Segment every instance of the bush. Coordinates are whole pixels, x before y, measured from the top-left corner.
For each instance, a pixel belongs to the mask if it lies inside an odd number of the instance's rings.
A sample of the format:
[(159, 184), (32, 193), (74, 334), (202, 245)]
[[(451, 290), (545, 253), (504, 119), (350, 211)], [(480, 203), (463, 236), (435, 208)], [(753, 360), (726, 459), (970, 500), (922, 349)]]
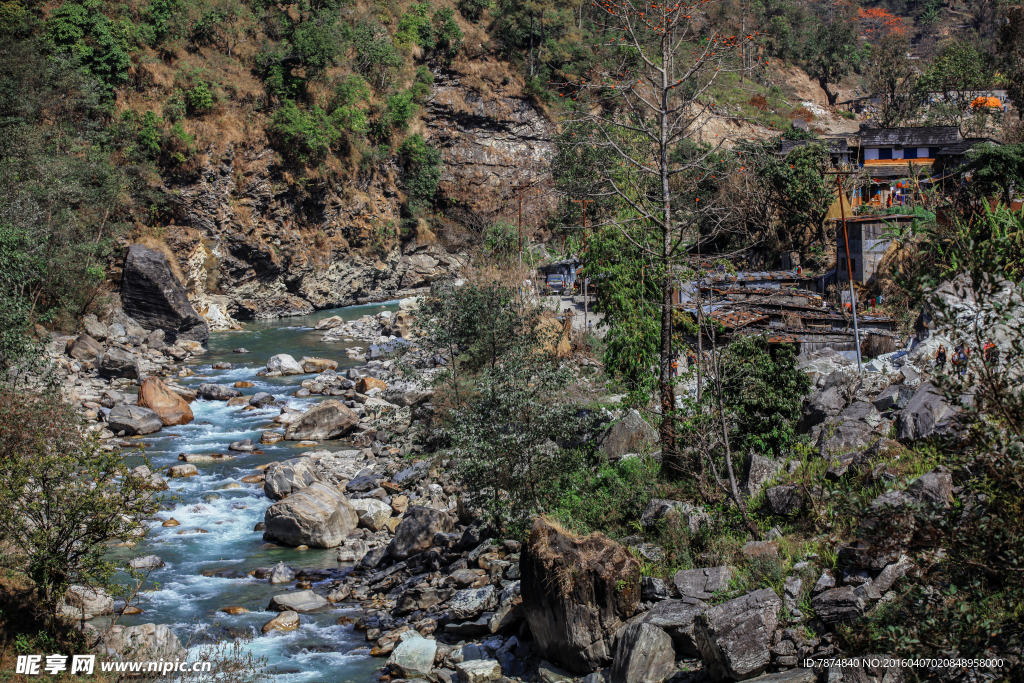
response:
[(419, 133), (408, 137), (400, 146), (398, 152), (402, 166), (402, 185), (408, 196), (411, 205), (423, 204), (431, 201), (436, 194), (443, 170), (441, 152), (429, 146)]
[(449, 8), (442, 8), (435, 13), (433, 17), (434, 28), (436, 36), (436, 48), (448, 61), (452, 60), (461, 48), (464, 35), (455, 19), (453, 10)]
[(206, 113), (213, 107), (213, 97), (207, 85), (204, 81), (199, 80), (186, 92), (185, 97), (189, 113), (195, 115)]
[(574, 460), (566, 460), (568, 467), (548, 493), (550, 514), (578, 533), (584, 534), (596, 531), (618, 538), (632, 533), (651, 497), (651, 489), (658, 476), (659, 465), (649, 457), (633, 458), (617, 464), (605, 464), (593, 471), (586, 459), (578, 456)]
[(119, 37), (115, 25), (103, 14), (104, 4), (101, 0), (87, 0), (81, 3), (67, 2), (55, 9), (50, 16), (48, 23), (49, 33), (55, 47), (79, 60), (86, 69), (106, 86), (108, 96), (113, 96), (113, 89), (126, 81), (128, 68), (131, 64), (127, 44)]
[(285, 156), (303, 163), (319, 162), (329, 154), (331, 147), (339, 138), (339, 132), (333, 120), (321, 109), (315, 106), (308, 110), (302, 109), (293, 101), (286, 99), (267, 125), (268, 135)]
[(492, 6), (491, 0), (459, 0), (457, 5), (459, 10), (463, 17), (472, 22), (478, 22), (482, 18), (483, 12)]
[(376, 89), (384, 89), (394, 76), (397, 71), (403, 64), (402, 58), (384, 27), (376, 23), (360, 22), (351, 29), (349, 38), (356, 51), (355, 67)]
[(395, 40), (398, 44), (407, 46), (416, 45), (425, 50), (433, 50), (435, 43), (432, 24), (429, 17), (430, 3), (425, 1), (419, 4), (415, 3), (411, 4), (408, 11), (399, 20), (397, 30), (395, 34)]
[(76, 584), (92, 588), (108, 588), (116, 566), (108, 559), (108, 543), (132, 541), (142, 530), (140, 519), (155, 510), (144, 481), (130, 475), (119, 453), (102, 450), (97, 439), (81, 436), (79, 420), (73, 409), (54, 394), (31, 396), (0, 391), (0, 532), (5, 551), (0, 558), (5, 568), (22, 573), (34, 582), (43, 615), (51, 629), (57, 628), (57, 610), (68, 587)]

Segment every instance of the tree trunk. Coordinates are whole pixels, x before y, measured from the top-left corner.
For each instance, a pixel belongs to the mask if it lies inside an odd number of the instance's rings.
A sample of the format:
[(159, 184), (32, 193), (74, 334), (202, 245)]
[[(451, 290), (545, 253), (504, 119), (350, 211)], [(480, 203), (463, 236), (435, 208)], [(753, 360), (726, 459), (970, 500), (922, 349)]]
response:
[(671, 31), (662, 40), (662, 71), (660, 119), (660, 164), (662, 199), (662, 258), (664, 271), (662, 275), (662, 295), (659, 384), (662, 419), (659, 430), (662, 450), (662, 470), (673, 479), (679, 479), (685, 472), (677, 447), (674, 419), (675, 403), (673, 380), (671, 369), (672, 357), (673, 308), (672, 304), (673, 282), (671, 263), (672, 248), (671, 195), (669, 183), (669, 148), (670, 128), (668, 100), (670, 89), (668, 78), (670, 59)]
[(833, 93), (829, 88), (827, 81), (823, 78), (819, 78), (819, 82), (820, 86), (826, 94), (828, 102), (830, 106), (834, 106), (837, 100), (838, 96), (838, 92)]

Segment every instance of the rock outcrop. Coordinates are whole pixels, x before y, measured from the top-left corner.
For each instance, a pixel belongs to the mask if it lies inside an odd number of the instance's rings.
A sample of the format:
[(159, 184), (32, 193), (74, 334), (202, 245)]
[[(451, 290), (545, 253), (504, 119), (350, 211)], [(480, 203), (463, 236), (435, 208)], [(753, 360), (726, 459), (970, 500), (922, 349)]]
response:
[(611, 663), (613, 652), (612, 636), (636, 611), (640, 596), (640, 566), (627, 549), (600, 534), (579, 538), (568, 535), (543, 519), (538, 519), (534, 524), (520, 560), (521, 586), (523, 609), (541, 655), (575, 672), (588, 672)]
[(712, 681), (733, 680), (743, 680), (757, 675), (765, 670), (770, 662), (770, 649), (778, 621), (778, 613), (783, 603), (771, 589), (761, 589), (719, 605), (709, 608), (697, 619), (694, 630), (696, 642), (708, 676)]
[(188, 299), (185, 288), (175, 275), (167, 258), (162, 252), (136, 244), (130, 246), (125, 260), (121, 285), (121, 298), (125, 313), (133, 318), (146, 330), (164, 330), (168, 344), (180, 340), (189, 340), (205, 343), (209, 336), (209, 330), (206, 322), (194, 309)]

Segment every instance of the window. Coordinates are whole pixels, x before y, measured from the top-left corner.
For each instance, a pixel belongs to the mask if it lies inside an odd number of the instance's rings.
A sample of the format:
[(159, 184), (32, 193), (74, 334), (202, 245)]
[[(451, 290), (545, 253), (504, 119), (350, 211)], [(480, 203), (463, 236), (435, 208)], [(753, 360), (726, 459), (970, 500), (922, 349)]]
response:
[(941, 150), (941, 148), (936, 147), (933, 147), (929, 148), (929, 158), (936, 158), (939, 154)]
[(918, 148), (904, 148), (903, 159), (918, 159)]
[(890, 148), (886, 148), (878, 150), (879, 154), (879, 160), (892, 160), (892, 154), (893, 150)]

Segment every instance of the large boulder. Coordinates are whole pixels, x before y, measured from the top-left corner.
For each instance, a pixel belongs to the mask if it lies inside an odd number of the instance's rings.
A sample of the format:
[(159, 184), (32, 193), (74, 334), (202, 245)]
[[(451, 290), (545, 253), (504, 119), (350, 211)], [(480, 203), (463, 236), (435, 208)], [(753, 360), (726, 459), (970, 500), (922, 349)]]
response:
[(778, 485), (765, 490), (767, 504), (773, 513), (779, 515), (790, 515), (800, 511), (803, 508), (804, 502), (803, 496), (799, 487), (795, 485)]
[(99, 615), (112, 614), (114, 607), (114, 600), (110, 595), (101, 589), (95, 589), (77, 585), (71, 585), (65, 593), (65, 601), (66, 609), (62, 610), (65, 614), (81, 619), (83, 611), (87, 620)]
[(615, 652), (611, 672), (611, 683), (662, 683), (675, 668), (675, 654), (672, 640), (664, 631), (648, 622), (641, 621), (631, 624), (620, 631), (616, 638)]
[(171, 390), (159, 379), (155, 377), (149, 377), (141, 384), (137, 405), (141, 407), (149, 408), (159, 416), (164, 426), (170, 426), (187, 424), (193, 421), (194, 415), (187, 401), (179, 395)]
[(951, 470), (941, 465), (922, 475), (909, 485), (905, 492), (916, 501), (922, 503), (930, 503), (947, 506), (953, 501), (953, 480)]
[(282, 375), (291, 375), (306, 374), (306, 372), (300, 364), (289, 354), (278, 354), (271, 357), (267, 363), (267, 370), (273, 372), (278, 372)]
[(102, 341), (106, 340), (109, 335), (109, 329), (105, 324), (98, 320), (97, 316), (93, 314), (88, 314), (82, 317), (82, 323), (85, 334), (96, 340)]
[(868, 600), (863, 592), (858, 592), (853, 586), (843, 586), (823, 591), (813, 597), (811, 603), (817, 617), (823, 622), (830, 625), (852, 621), (862, 616), (868, 604)]
[(275, 500), (281, 500), (298, 491), (307, 487), (320, 479), (313, 461), (308, 458), (296, 458), (281, 462), (271, 462), (265, 470), (264, 491), (268, 498)]
[(123, 657), (133, 660), (165, 660), (174, 661), (183, 660), (188, 653), (168, 625), (150, 623), (127, 627), (119, 624), (109, 627), (96, 647), (99, 652), (119, 659)]
[(925, 382), (920, 385), (914, 395), (899, 415), (897, 422), (897, 438), (902, 441), (910, 441), (927, 437), (935, 433), (938, 426), (945, 419), (956, 413), (956, 409), (945, 401), (936, 388), (931, 382)]
[(122, 404), (111, 409), (107, 417), (109, 429), (115, 433), (122, 431), (127, 435), (142, 435), (157, 432), (163, 427), (163, 422), (156, 412), (144, 407)]
[(637, 453), (649, 448), (659, 441), (658, 433), (650, 424), (646, 422), (637, 410), (633, 409), (621, 420), (612, 425), (600, 438), (598, 446), (609, 458), (616, 459), (628, 454)]
[(80, 361), (94, 363), (104, 355), (104, 347), (95, 339), (87, 333), (83, 333), (67, 344), (67, 355)]
[(388, 520), (391, 516), (392, 510), (391, 506), (386, 504), (381, 501), (374, 498), (366, 498), (362, 499), (351, 500), (351, 504), (358, 514), (360, 526), (364, 527), (372, 532), (377, 532), (383, 530)]
[(205, 343), (209, 337), (209, 330), (206, 322), (193, 308), (187, 297), (185, 288), (172, 271), (171, 265), (163, 253), (137, 244), (129, 247), (124, 266), (121, 285), (121, 298), (124, 312), (135, 320), (146, 330), (163, 329), (165, 333), (167, 342), (171, 344), (178, 340), (187, 340)]
[(285, 433), (285, 440), (311, 440), (315, 441), (340, 438), (355, 429), (358, 424), (359, 419), (355, 412), (336, 399), (327, 399), (314, 406), (299, 419), (288, 424)]
[(589, 672), (612, 663), (612, 636), (636, 612), (640, 596), (640, 565), (626, 548), (599, 534), (578, 538), (565, 533), (542, 518), (533, 524), (528, 542), (522, 550), (520, 563), (522, 606), (540, 655), (574, 672)]
[(745, 476), (743, 484), (743, 488), (749, 496), (756, 496), (767, 483), (777, 476), (784, 466), (783, 462), (751, 453), (745, 460)]
[(425, 678), (429, 675), (433, 667), (437, 646), (436, 640), (424, 638), (414, 631), (409, 631), (408, 635), (404, 634), (402, 640), (391, 653), (388, 664), (395, 673), (408, 679)]
[(99, 367), (99, 371), (102, 376), (110, 378), (123, 378), (136, 379), (140, 378), (139, 361), (134, 354), (117, 347), (110, 347), (103, 355)]
[(865, 423), (857, 420), (844, 420), (840, 417), (827, 420), (819, 432), (816, 445), (822, 458), (865, 449), (878, 438), (872, 427)]
[(307, 613), (323, 609), (330, 606), (330, 601), (310, 590), (304, 590), (295, 592), (275, 595), (267, 607), (269, 611), (283, 612), (292, 611), (299, 613)]
[(433, 545), (435, 533), (451, 533), (454, 527), (453, 521), (449, 515), (441, 511), (421, 506), (410, 506), (406, 511), (402, 520), (395, 529), (394, 536), (388, 546), (388, 554), (396, 560), (404, 560), (411, 556), (429, 549)]
[(698, 616), (706, 610), (707, 606), (704, 602), (691, 598), (664, 600), (657, 603), (647, 612), (643, 616), (641, 621), (649, 623), (666, 632), (672, 640), (676, 652), (682, 657), (698, 658), (700, 654), (694, 639), (694, 625)]
[(338, 546), (344, 541), (348, 533), (356, 528), (358, 521), (357, 514), (339, 490), (322, 482), (317, 481), (269, 507), (265, 514), (265, 537), (292, 546), (304, 545), (319, 548), (329, 548)]
[(732, 574), (729, 566), (719, 566), (708, 568), (700, 568), (689, 570), (681, 570), (675, 574), (674, 583), (681, 596), (699, 600), (709, 600), (717, 593), (727, 589)]
[(804, 408), (798, 429), (804, 432), (821, 423), (830, 417), (836, 417), (845, 408), (846, 400), (838, 387), (834, 386), (815, 392), (810, 398)]
[(337, 370), (338, 365), (337, 361), (314, 357), (303, 357), (299, 362), (305, 373), (320, 373), (329, 370)]
[(746, 595), (707, 609), (696, 621), (694, 632), (696, 644), (701, 654), (706, 674), (711, 681), (740, 680), (751, 678), (763, 672), (770, 663), (772, 641), (778, 622), (778, 613), (783, 603), (771, 589), (761, 589)]

